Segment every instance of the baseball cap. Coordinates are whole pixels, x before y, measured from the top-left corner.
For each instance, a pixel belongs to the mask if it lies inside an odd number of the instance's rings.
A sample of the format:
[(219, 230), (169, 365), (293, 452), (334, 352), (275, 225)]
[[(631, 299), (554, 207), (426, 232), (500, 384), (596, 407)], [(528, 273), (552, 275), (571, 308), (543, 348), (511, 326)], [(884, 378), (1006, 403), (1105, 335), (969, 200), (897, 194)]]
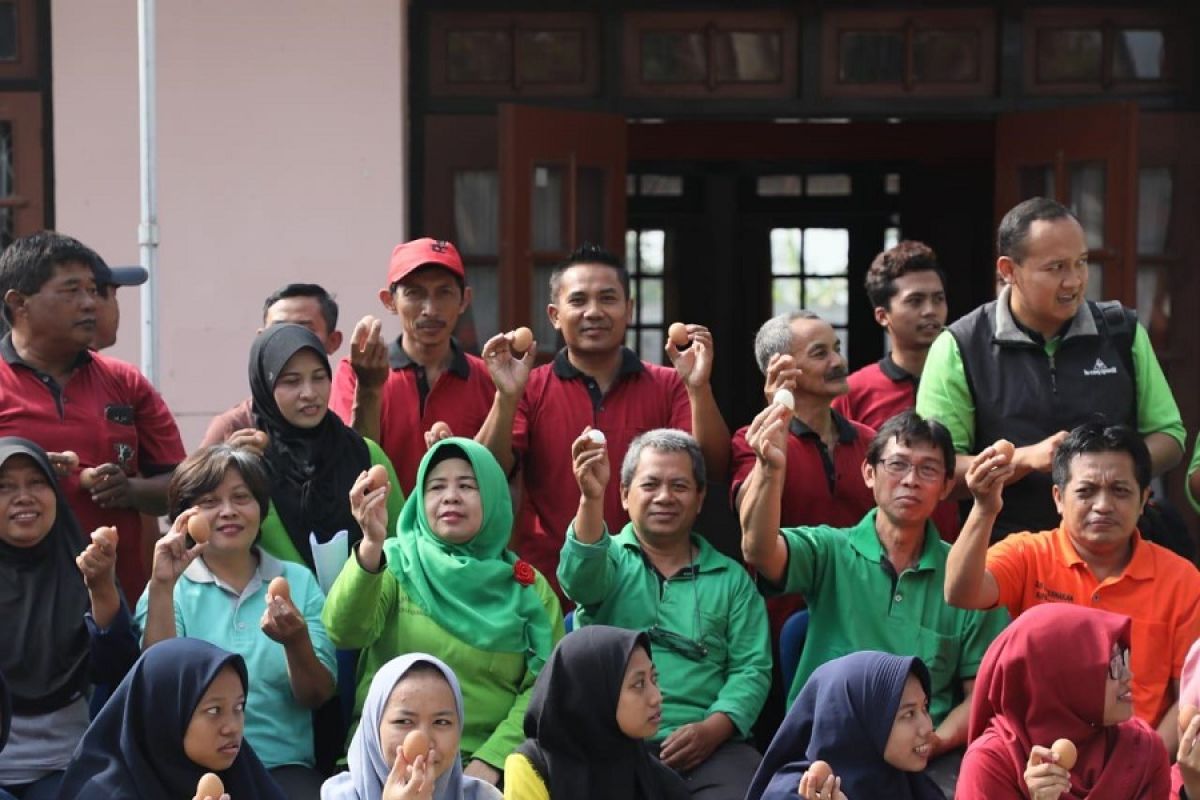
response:
[(97, 256), (92, 266), (97, 286), (113, 285), (118, 286), (131, 286), (140, 285), (146, 282), (148, 278), (148, 271), (140, 266), (109, 267), (101, 257)]
[(437, 240), (430, 238), (422, 238), (397, 245), (393, 250), (389, 264), (387, 284), (390, 288), (415, 270), (428, 265), (439, 266), (449, 271), (462, 281), (466, 280), (465, 272), (460, 255), (453, 244), (445, 240)]

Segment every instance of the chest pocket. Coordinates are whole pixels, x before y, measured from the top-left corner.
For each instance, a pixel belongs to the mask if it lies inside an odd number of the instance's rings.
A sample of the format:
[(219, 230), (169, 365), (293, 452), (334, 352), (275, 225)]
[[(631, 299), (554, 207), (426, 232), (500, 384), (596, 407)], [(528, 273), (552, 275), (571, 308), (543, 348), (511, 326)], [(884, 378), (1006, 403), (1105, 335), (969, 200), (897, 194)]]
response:
[(950, 684), (955, 676), (960, 656), (960, 643), (958, 637), (945, 635), (922, 626), (918, 631), (916, 655), (924, 661), (930, 672), (935, 693)]
[(702, 631), (697, 638), (708, 650), (707, 660), (723, 665), (727, 664), (729, 652), (729, 634), (727, 617), (701, 612), (700, 619)]

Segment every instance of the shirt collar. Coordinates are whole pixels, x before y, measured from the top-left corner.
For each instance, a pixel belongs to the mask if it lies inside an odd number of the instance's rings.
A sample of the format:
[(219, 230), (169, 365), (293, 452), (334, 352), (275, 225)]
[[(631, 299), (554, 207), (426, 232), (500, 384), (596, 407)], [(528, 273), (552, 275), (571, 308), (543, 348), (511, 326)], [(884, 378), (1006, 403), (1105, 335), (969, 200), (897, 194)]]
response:
[[(12, 341), (12, 334), (10, 330), (0, 341), (0, 354), (6, 363), (12, 366), (21, 366), (41, 374), (41, 371), (21, 358), (17, 352)], [(75, 361), (72, 365), (72, 369), (76, 369), (92, 360), (91, 350), (84, 348), (77, 355)]]
[(894, 382), (908, 381), (915, 383), (916, 377), (895, 363), (889, 352), (878, 362), (881, 372), (889, 379)]
[[(266, 583), (275, 578), (283, 575), (283, 563), (256, 545), (251, 549), (258, 559), (258, 564), (254, 575), (258, 579), (257, 584), (253, 578), (245, 590), (256, 590), (259, 585)], [(214, 575), (202, 557), (193, 560), (182, 574), (194, 583), (211, 583), (235, 595), (239, 594)]]
[[(563, 348), (555, 356), (553, 362), (553, 370), (556, 377), (565, 380), (575, 379), (585, 377), (585, 373), (576, 368), (569, 360), (567, 348)], [(644, 364), (635, 352), (626, 347), (622, 347), (622, 359), (617, 376), (618, 380), (627, 375), (639, 373), (645, 370)]]
[[(871, 563), (881, 563), (887, 557), (875, 527), (878, 509), (873, 507), (867, 514), (854, 528), (850, 529), (848, 536), (851, 546)], [(927, 520), (921, 554), (917, 562), (910, 570), (918, 572), (936, 570), (939, 563), (938, 552), (940, 537), (932, 523)]]
[[(1155, 575), (1152, 549), (1136, 528), (1131, 538), (1132, 555), (1130, 561), (1122, 571), (1118, 579), (1127, 578), (1140, 581), (1153, 580)], [(1060, 562), (1066, 567), (1082, 566), (1086, 569), (1087, 565), (1074, 546), (1065, 527), (1061, 526), (1052, 532), (1055, 537)]]
[[(465, 380), (470, 377), (470, 365), (465, 353), (459, 345), (453, 336), (450, 341), (451, 357), (449, 368), (451, 373)], [(402, 337), (398, 337), (389, 344), (389, 365), (394, 370), (402, 370), (416, 365), (402, 347)]]
[[(836, 411), (831, 409), (832, 416), (837, 432), (837, 440), (841, 445), (855, 442), (858, 437), (858, 431), (850, 422)], [(801, 438), (805, 437), (818, 438), (818, 434), (798, 418), (793, 415), (789, 427), (792, 434)]]
[[(697, 547), (697, 555), (693, 563), (697, 573), (706, 573), (726, 569), (731, 562), (725, 558), (705, 539), (693, 531), (690, 535), (691, 543)], [(633, 523), (631, 522), (626, 525), (618, 536), (614, 537), (614, 541), (623, 548), (637, 552), (640, 556), (645, 557), (641, 544), (636, 535)]]
[[(1005, 285), (995, 302), (994, 337), (996, 341), (1015, 343), (1031, 343), (1042, 347), (1045, 343), (1043, 337), (1020, 323), (1012, 313), (1010, 303), (1012, 289), (1011, 285)], [(1080, 304), (1074, 317), (1058, 332), (1061, 338), (1072, 338), (1078, 336), (1096, 336), (1099, 332), (1087, 301)]]

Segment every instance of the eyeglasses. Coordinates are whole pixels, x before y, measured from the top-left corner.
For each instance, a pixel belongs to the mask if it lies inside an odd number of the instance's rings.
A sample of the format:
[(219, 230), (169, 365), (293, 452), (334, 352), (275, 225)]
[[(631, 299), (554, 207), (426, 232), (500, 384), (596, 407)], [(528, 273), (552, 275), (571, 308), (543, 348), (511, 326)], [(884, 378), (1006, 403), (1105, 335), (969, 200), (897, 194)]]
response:
[(884, 470), (890, 475), (897, 478), (902, 478), (909, 474), (910, 470), (915, 469), (917, 478), (922, 482), (931, 483), (945, 478), (946, 472), (943, 465), (928, 461), (915, 464), (903, 458), (891, 458), (880, 462)]
[(1130, 671), (1130, 648), (1124, 647), (1113, 655), (1109, 663), (1108, 673), (1110, 678), (1114, 680), (1118, 680), (1125, 675), (1128, 675)]
[(646, 633), (652, 644), (663, 647), (689, 660), (696, 661), (702, 661), (708, 654), (708, 648), (703, 644), (674, 632), (663, 628), (656, 624), (647, 630)]

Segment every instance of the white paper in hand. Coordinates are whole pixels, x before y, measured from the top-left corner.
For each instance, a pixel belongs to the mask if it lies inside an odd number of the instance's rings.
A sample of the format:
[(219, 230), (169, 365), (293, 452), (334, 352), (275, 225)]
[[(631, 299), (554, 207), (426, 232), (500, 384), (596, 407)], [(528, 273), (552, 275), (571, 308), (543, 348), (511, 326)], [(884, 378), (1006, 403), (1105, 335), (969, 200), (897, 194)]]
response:
[(316, 576), (323, 592), (327, 595), (349, 556), (348, 537), (348, 531), (342, 529), (332, 536), (329, 541), (319, 544), (315, 533), (310, 532), (310, 544)]

